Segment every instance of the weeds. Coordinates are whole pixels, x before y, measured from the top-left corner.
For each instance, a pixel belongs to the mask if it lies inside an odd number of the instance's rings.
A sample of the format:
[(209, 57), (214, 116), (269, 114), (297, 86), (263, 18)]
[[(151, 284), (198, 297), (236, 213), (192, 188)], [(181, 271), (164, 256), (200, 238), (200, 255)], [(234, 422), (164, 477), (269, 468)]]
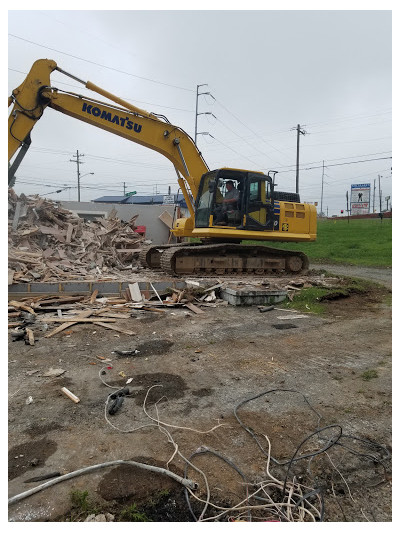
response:
[(98, 514), (99, 510), (95, 503), (91, 501), (88, 491), (75, 490), (70, 493), (71, 503), (72, 503), (71, 516), (71, 521), (75, 521), (83, 516), (86, 516), (90, 514)]
[(374, 378), (378, 378), (378, 374), (376, 370), (372, 369), (373, 370), (368, 370), (364, 372), (363, 373), (361, 376), (363, 381), (369, 381)]
[(139, 510), (138, 509), (136, 504), (133, 504), (128, 507), (122, 510), (120, 514), (120, 521), (133, 522), (147, 522), (151, 521), (144, 512), (143, 512)]

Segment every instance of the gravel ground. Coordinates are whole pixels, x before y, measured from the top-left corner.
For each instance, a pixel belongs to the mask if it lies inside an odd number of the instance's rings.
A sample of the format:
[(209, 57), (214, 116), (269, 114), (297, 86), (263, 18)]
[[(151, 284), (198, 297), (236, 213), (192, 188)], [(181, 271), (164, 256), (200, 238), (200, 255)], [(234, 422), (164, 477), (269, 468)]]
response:
[[(325, 493), (325, 522), (391, 522), (391, 491), (390, 462), (374, 462), (366, 457), (372, 450), (362, 442), (369, 439), (385, 447), (374, 452), (391, 449), (391, 354), (391, 310), (385, 288), (374, 287), (369, 294), (353, 294), (346, 298), (326, 302), (326, 312), (322, 317), (311, 314), (295, 319), (297, 312), (284, 311), (284, 305), (267, 313), (260, 313), (257, 307), (206, 307), (201, 315), (182, 309), (168, 309), (163, 313), (138, 312), (135, 316), (117, 323), (136, 332), (133, 338), (84, 323), (51, 338), (40, 337), (33, 347), (18, 341), (9, 343), (9, 495), (13, 496), (37, 485), (31, 478), (55, 472), (66, 473), (88, 466), (119, 459), (130, 460), (165, 467), (183, 476), (185, 465), (175, 448), (187, 458), (204, 446), (221, 454), (239, 468), (253, 484), (265, 480), (267, 458), (252, 437), (242, 428), (234, 414), (239, 402), (275, 389), (280, 391), (258, 397), (240, 408), (239, 415), (244, 424), (253, 430), (265, 448), (265, 434), (270, 438), (272, 456), (282, 462), (290, 460), (301, 442), (319, 426), (337, 425), (350, 437), (346, 444), (365, 455), (356, 455), (337, 445), (311, 461), (300, 461), (291, 470), (310, 488), (317, 487)], [(119, 517), (122, 509), (133, 504), (147, 508), (163, 494), (167, 499), (163, 512), (157, 507), (156, 521), (193, 521), (180, 486), (168, 478), (127, 466), (118, 466), (65, 481), (9, 507), (9, 520), (15, 522), (70, 520), (72, 491), (87, 491), (96, 501), (96, 508)], [(243, 479), (225, 462), (212, 455), (197, 455), (192, 461), (207, 475), (212, 503), (232, 507), (244, 498)], [(105, 418), (105, 406), (109, 393), (125, 385), (128, 377), (132, 377), (131, 392), (116, 415)], [(204, 499), (206, 494), (202, 476), (190, 467), (187, 474), (200, 484), (197, 495)], [(64, 386), (81, 399), (76, 405), (61, 392)], [(167, 425), (175, 445), (153, 420), (158, 418)], [(283, 482), (287, 470), (271, 465), (272, 473)], [(311, 439), (306, 442), (304, 452), (320, 448), (322, 443)], [(115, 349), (132, 351), (133, 356), (116, 356)], [(50, 369), (62, 369), (59, 377), (45, 376)], [(146, 394), (153, 385), (146, 403), (147, 415), (143, 408)], [(357, 275), (350, 268), (345, 267), (345, 275)], [(231, 511), (230, 518), (238, 518), (240, 513)], [(109, 363), (99, 361), (99, 356), (111, 359)], [(196, 512), (198, 518), (203, 506), (199, 503)], [(271, 520), (273, 516), (264, 514), (260, 519)]]
[(350, 265), (319, 264), (316, 263), (310, 265), (310, 269), (319, 270), (325, 270), (330, 273), (337, 275), (340, 275), (363, 278), (383, 284), (386, 288), (392, 288), (392, 268), (390, 267), (385, 268), (365, 267)]

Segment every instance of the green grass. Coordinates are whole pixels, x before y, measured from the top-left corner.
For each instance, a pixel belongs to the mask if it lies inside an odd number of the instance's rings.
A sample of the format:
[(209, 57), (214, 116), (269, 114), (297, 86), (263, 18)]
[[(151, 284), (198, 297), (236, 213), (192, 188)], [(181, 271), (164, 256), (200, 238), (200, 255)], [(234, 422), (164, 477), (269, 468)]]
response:
[[(346, 218), (339, 218), (335, 220), (324, 220), (318, 221), (317, 232), (317, 241), (309, 243), (278, 243), (264, 242), (265, 245), (284, 249), (299, 250), (305, 253), (313, 263), (337, 263), (364, 266), (390, 267), (392, 263), (392, 219), (386, 219), (364, 219), (352, 220), (348, 222)], [(260, 244), (262, 241), (244, 241), (245, 243)]]
[(361, 376), (364, 381), (369, 381), (374, 378), (378, 378), (378, 374), (376, 370), (372, 369), (373, 370), (368, 370), (364, 372)]
[(345, 283), (340, 286), (328, 288), (314, 286), (309, 288), (305, 288), (293, 295), (293, 300), (286, 302), (285, 307), (291, 309), (295, 309), (301, 312), (310, 312), (319, 315), (321, 315), (327, 311), (326, 303), (327, 301), (336, 299), (345, 298), (353, 294), (362, 294), (367, 292), (370, 288), (375, 286), (375, 284), (366, 280), (355, 278), (345, 278)]
[(71, 521), (76, 521), (82, 518), (91, 514), (97, 514), (100, 510), (98, 506), (94, 502), (87, 491), (74, 490), (70, 493), (71, 503), (72, 504), (71, 513), (69, 519)]
[(120, 516), (120, 521), (137, 522), (148, 522), (150, 521), (146, 514), (138, 509), (136, 504), (133, 504), (128, 507), (122, 510)]

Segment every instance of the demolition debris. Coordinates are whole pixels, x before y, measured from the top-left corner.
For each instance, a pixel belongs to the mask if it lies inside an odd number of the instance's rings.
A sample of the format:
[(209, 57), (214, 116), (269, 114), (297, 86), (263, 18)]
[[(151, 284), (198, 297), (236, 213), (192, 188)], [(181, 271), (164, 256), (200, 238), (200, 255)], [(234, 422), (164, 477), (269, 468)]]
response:
[(125, 275), (134, 268), (144, 237), (135, 231), (137, 214), (126, 223), (117, 218), (115, 209), (111, 211), (107, 219), (100, 217), (92, 221), (86, 221), (74, 213), (61, 207), (57, 202), (37, 196), (27, 196), (23, 194), (18, 197), (11, 188), (8, 198), (9, 238), (9, 275), (8, 284), (40, 281), (77, 280), (98, 278), (117, 279), (123, 271)]

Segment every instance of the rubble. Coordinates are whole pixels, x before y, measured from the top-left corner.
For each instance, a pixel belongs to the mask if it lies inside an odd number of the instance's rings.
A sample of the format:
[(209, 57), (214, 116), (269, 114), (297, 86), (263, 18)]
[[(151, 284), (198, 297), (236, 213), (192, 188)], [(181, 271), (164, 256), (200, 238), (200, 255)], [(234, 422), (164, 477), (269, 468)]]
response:
[(9, 268), (8, 273), (8, 284), (40, 281), (79, 280), (105, 278), (114, 279), (137, 266), (136, 261), (144, 237), (135, 231), (137, 215), (133, 216), (128, 223), (117, 218), (115, 210), (111, 211), (107, 219), (101, 217), (92, 221), (86, 221), (70, 211), (61, 207), (57, 202), (34, 195), (28, 196), (23, 195), (19, 196), (10, 188), (8, 199)]

